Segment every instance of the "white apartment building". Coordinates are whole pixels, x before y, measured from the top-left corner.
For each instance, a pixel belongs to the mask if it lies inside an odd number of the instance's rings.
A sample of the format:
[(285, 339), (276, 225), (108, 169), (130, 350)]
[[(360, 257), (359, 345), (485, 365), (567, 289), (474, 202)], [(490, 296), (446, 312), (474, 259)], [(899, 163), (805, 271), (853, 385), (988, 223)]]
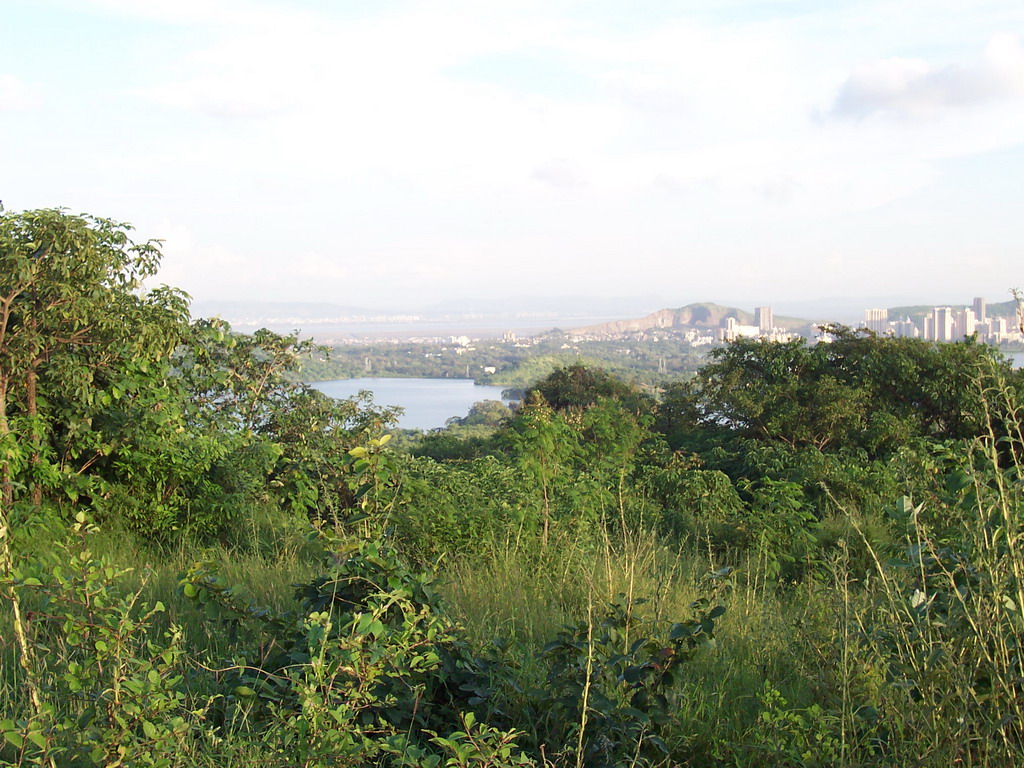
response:
[(975, 311), (969, 307), (955, 313), (954, 318), (954, 338), (958, 340), (975, 333), (977, 324)]
[(889, 330), (888, 309), (865, 309), (864, 327), (880, 335), (886, 334)]
[(761, 328), (757, 325), (743, 325), (738, 323), (735, 318), (729, 317), (726, 322), (726, 326), (719, 330), (720, 340), (728, 342), (734, 341), (738, 338), (743, 337), (756, 338), (761, 336)]
[(953, 310), (949, 307), (934, 307), (932, 315), (932, 327), (933, 333), (932, 340), (943, 342), (951, 342), (955, 340), (954, 331), (954, 317)]

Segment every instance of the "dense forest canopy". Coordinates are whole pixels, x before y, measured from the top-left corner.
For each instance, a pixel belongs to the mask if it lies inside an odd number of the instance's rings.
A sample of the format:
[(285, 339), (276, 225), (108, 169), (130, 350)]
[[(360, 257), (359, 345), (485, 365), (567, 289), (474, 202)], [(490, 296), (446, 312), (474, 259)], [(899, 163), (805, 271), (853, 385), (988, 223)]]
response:
[(334, 401), (295, 380), (301, 361), (324, 354), (309, 342), (264, 331), (240, 335), (220, 320), (190, 318), (187, 296), (171, 288), (139, 289), (160, 260), (158, 243), (135, 243), (127, 224), (54, 210), (0, 214), (0, 765), (349, 765), (353, 766), (1012, 765), (1024, 744), (1021, 512), (1021, 373), (986, 345), (894, 339), (834, 326), (829, 344), (740, 340), (715, 351), (695, 375), (651, 392), (594, 365), (555, 366), (532, 380), (518, 409), (483, 403), (439, 433), (412, 435), (393, 432), (394, 412), (365, 400)]

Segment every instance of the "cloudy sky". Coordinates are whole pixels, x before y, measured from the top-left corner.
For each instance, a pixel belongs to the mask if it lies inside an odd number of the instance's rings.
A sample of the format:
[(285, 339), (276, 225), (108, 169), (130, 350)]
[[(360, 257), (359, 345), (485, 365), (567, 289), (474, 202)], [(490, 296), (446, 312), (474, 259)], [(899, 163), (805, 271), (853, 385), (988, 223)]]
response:
[(0, 196), (8, 210), (61, 206), (134, 223), (139, 237), (165, 240), (162, 279), (202, 299), (305, 300), (400, 308), (461, 296), (555, 295), (662, 296), (673, 306), (704, 299), (747, 304), (822, 297), (888, 296), (923, 301), (1005, 300), (1008, 287), (1024, 284), (1024, 15), (1021, 0), (502, 0), (0, 0)]

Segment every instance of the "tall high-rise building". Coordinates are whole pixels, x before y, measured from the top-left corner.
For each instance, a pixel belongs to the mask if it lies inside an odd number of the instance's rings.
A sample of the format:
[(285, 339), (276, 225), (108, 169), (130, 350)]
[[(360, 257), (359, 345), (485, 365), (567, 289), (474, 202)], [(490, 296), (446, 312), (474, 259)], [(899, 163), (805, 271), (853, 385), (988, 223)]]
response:
[(888, 309), (866, 309), (865, 314), (864, 327), (880, 335), (888, 331)]
[(973, 300), (973, 310), (976, 318), (976, 322), (981, 323), (987, 323), (987, 309), (985, 297), (975, 297)]
[(946, 342), (950, 342), (954, 340), (954, 321), (953, 310), (949, 307), (935, 307), (933, 310), (933, 318), (934, 340)]
[(761, 333), (767, 333), (771, 331), (774, 326), (773, 311), (771, 307), (756, 307), (754, 313), (755, 317), (754, 321)]
[(966, 308), (955, 313), (954, 338), (958, 340), (974, 334), (976, 330), (976, 320), (975, 311), (970, 308)]

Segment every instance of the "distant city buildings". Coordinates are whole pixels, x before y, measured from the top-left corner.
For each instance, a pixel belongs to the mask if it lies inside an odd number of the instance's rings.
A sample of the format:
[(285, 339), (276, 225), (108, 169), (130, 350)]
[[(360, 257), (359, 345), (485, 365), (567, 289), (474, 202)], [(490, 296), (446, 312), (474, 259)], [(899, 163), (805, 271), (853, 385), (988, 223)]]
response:
[(889, 330), (888, 325), (888, 309), (869, 309), (865, 310), (865, 316), (864, 327), (880, 335), (885, 333)]
[(908, 316), (890, 324), (895, 336), (902, 338), (919, 338), (921, 334), (920, 330), (911, 318)]
[(934, 307), (932, 314), (932, 327), (933, 333), (932, 340), (946, 342), (952, 342), (955, 338), (954, 333), (953, 310), (949, 307)]
[(726, 326), (720, 332), (721, 340), (728, 342), (734, 341), (740, 338), (756, 338), (761, 335), (761, 331), (758, 325), (752, 325), (740, 324), (733, 316), (726, 319)]
[(888, 320), (888, 311), (883, 309), (866, 309), (863, 327), (880, 335), (890, 335), (902, 338), (918, 338), (940, 342), (952, 342), (975, 336), (979, 342), (995, 344), (1024, 341), (1022, 335), (1013, 318), (999, 317), (989, 317), (986, 300), (982, 297), (974, 297), (971, 306), (958, 309), (948, 306), (938, 306), (922, 316), (920, 326), (909, 315), (893, 320)]
[[(834, 340), (828, 326), (799, 325), (794, 332), (776, 325), (773, 308), (769, 306), (757, 306), (752, 315), (735, 309), (716, 305), (694, 305), (700, 307), (701, 313), (690, 312), (680, 319), (681, 310), (665, 310), (638, 321), (610, 323), (572, 331), (566, 342), (571, 345), (590, 340), (622, 339), (657, 343), (668, 339), (683, 340), (693, 347), (726, 343), (742, 339), (757, 339), (769, 342), (785, 342), (804, 336), (812, 343), (826, 343)], [(862, 327), (880, 336), (903, 338), (919, 338), (932, 341), (951, 342), (974, 336), (979, 342), (997, 344), (1024, 341), (1016, 317), (989, 317), (985, 298), (974, 298), (971, 305), (958, 308), (949, 306), (920, 307), (891, 318), (889, 310), (882, 308), (865, 309)], [(515, 340), (514, 334), (506, 333), (503, 339), (508, 342)], [(715, 310), (709, 318), (708, 306)], [(461, 341), (453, 337), (453, 345)]]
[(734, 316), (726, 318), (724, 327), (719, 329), (719, 341), (726, 342), (734, 341), (739, 338), (758, 338), (774, 342), (788, 341), (794, 337), (784, 328), (775, 327), (774, 321), (773, 308), (765, 306), (756, 308), (754, 314), (754, 325), (741, 324)]
[(973, 310), (978, 322), (983, 324), (987, 322), (986, 301), (983, 297), (975, 297), (973, 300)]

